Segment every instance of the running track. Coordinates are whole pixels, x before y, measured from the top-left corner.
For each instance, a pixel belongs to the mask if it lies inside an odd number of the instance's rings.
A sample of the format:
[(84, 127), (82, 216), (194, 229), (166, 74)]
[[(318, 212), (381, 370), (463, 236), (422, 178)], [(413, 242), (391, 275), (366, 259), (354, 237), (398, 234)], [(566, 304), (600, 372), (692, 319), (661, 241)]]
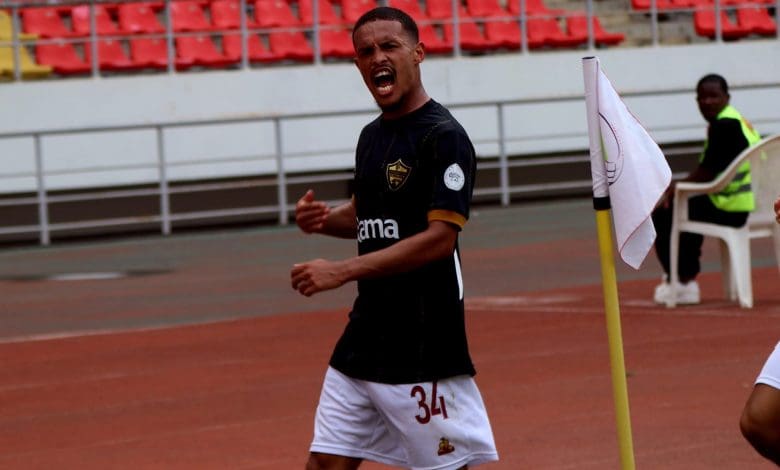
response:
[[(0, 253), (0, 469), (303, 469), (321, 379), (330, 351), (344, 324), (354, 285), (307, 299), (296, 295), (289, 286), (289, 268), (295, 261), (318, 257), (344, 257), (355, 251), (351, 242), (300, 234), (292, 228), (254, 229), (9, 249)], [(502, 460), (484, 469), (619, 469), (594, 214), (587, 199), (501, 208), (477, 208), (462, 237), (470, 341), (479, 383), (488, 407)], [(743, 310), (721, 298), (716, 244), (705, 242), (705, 272), (701, 278), (704, 302), (699, 306), (667, 310), (648, 301), (661, 272), (651, 256), (637, 272), (619, 262), (617, 268), (634, 449), (638, 469), (773, 469), (755, 454), (738, 433), (738, 415), (762, 362), (780, 338), (780, 278), (768, 240), (753, 242), (755, 309)], [(105, 279), (49, 280), (46, 276), (68, 273), (118, 273), (131, 276)], [(366, 470), (386, 467), (367, 463)]]

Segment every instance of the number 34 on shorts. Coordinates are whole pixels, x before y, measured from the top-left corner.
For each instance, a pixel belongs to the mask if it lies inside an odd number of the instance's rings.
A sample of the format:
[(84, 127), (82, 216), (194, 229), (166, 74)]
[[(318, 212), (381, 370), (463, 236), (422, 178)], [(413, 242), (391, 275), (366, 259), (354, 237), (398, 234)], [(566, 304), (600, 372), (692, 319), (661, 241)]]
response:
[(419, 412), (415, 417), (420, 424), (428, 424), (432, 418), (439, 416), (443, 419), (448, 419), (447, 408), (445, 397), (438, 394), (438, 385), (437, 381), (432, 381), (429, 393), (426, 393), (426, 389), (421, 385), (413, 385), (410, 396), (416, 399), (419, 407)]

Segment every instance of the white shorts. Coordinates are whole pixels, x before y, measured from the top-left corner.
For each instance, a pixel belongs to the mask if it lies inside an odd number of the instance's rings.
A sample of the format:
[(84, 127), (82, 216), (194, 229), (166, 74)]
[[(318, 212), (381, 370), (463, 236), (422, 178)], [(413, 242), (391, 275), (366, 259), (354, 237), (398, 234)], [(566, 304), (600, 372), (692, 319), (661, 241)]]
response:
[(420, 470), (453, 470), (464, 466), (499, 460), (484, 403), (473, 379), (469, 376), (460, 376), (429, 383), (392, 385), (353, 379), (330, 367), (326, 373), (315, 420), (314, 436), (310, 451), (359, 458), (396, 466)]
[(755, 383), (762, 383), (780, 390), (780, 343), (778, 343), (775, 348), (766, 361)]

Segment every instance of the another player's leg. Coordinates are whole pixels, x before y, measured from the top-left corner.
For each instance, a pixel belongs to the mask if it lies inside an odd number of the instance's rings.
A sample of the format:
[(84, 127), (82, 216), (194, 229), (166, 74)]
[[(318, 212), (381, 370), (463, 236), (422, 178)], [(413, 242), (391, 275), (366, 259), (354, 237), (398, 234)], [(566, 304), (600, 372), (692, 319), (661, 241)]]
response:
[(759, 454), (780, 466), (780, 390), (765, 384), (757, 383), (748, 400), (743, 411), (740, 422), (740, 428), (744, 436)]
[(355, 458), (312, 452), (306, 465), (306, 470), (357, 470), (363, 460)]

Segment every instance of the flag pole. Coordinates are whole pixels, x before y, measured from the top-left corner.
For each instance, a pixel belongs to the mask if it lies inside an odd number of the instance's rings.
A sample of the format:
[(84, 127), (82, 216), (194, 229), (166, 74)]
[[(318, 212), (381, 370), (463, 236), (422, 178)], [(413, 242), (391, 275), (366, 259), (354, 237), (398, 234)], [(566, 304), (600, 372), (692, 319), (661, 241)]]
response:
[(603, 158), (598, 106), (598, 78), (599, 66), (597, 57), (584, 57), (583, 62), (583, 70), (585, 86), (585, 95), (593, 185), (593, 202), (596, 213), (596, 218), (602, 276), (602, 280), (610, 358), (614, 404), (622, 470), (634, 470), (635, 468), (623, 348), (612, 237), (609, 190), (605, 164)]

